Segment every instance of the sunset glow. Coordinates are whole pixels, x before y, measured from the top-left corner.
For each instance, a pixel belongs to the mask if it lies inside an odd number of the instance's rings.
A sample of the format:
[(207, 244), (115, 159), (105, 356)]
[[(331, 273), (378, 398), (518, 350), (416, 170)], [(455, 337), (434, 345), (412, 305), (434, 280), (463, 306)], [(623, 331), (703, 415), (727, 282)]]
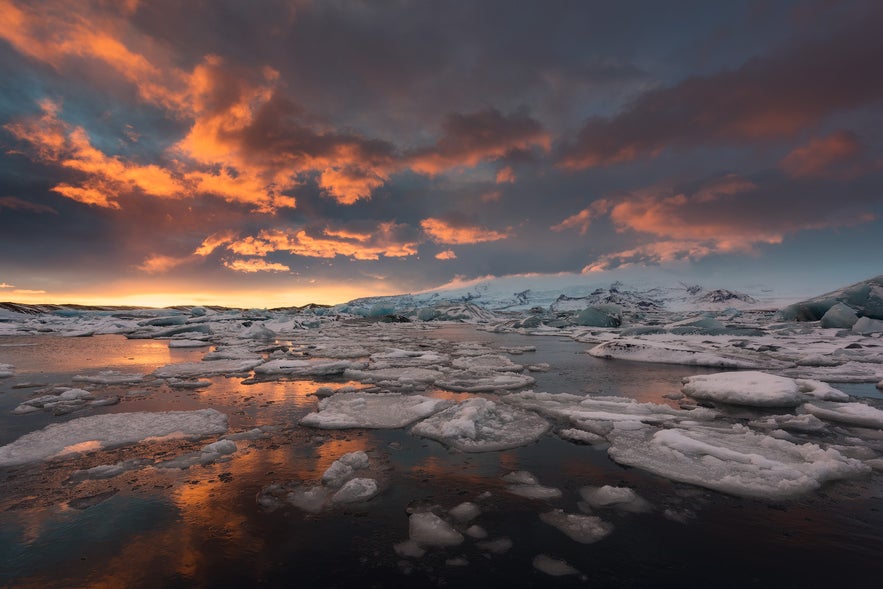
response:
[(883, 229), (883, 159), (880, 124), (883, 8), (872, 2), (703, 3), (551, 6), (543, 2), (386, 3), (271, 1), (262, 5), (148, 1), (0, 0), (0, 53), (5, 87), (0, 114), (0, 301), (143, 305), (204, 304), (261, 307), (343, 302), (355, 297), (418, 291), (490, 274), (585, 272), (677, 264), (701, 276), (805, 280), (807, 291), (823, 290), (879, 274)]

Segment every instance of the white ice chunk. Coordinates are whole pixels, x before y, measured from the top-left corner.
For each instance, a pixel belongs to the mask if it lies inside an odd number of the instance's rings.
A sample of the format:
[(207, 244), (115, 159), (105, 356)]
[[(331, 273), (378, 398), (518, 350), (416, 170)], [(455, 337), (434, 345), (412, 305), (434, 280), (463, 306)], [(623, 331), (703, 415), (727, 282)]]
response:
[(191, 378), (221, 375), (246, 373), (262, 363), (262, 359), (229, 359), (187, 363), (171, 364), (156, 369), (153, 374), (161, 378)]
[(580, 574), (578, 570), (569, 565), (566, 561), (553, 558), (544, 554), (539, 554), (533, 560), (533, 567), (540, 571), (551, 576), (563, 576), (575, 574)]
[(537, 485), (540, 483), (532, 473), (525, 471), (513, 471), (503, 476), (501, 479), (511, 484), (532, 485)]
[(456, 372), (439, 379), (436, 383), (437, 386), (448, 390), (460, 392), (485, 392), (501, 390), (512, 390), (535, 384), (535, 379), (527, 375), (508, 372), (502, 373), (489, 370), (482, 371), (476, 370), (468, 370), (461, 372)]
[(196, 465), (206, 465), (211, 464), (220, 460), (226, 456), (235, 453), (237, 449), (237, 445), (233, 440), (225, 439), (207, 445), (197, 452), (186, 454), (164, 462), (158, 463), (156, 467), (171, 469), (175, 468), (180, 469), (186, 469)]
[(518, 372), (524, 369), (522, 365), (514, 363), (505, 356), (494, 354), (489, 354), (478, 356), (472, 356), (457, 358), (452, 361), (452, 366), (459, 369), (488, 370), (504, 372)]
[(415, 425), (411, 430), (413, 434), (438, 440), (461, 451), (470, 452), (496, 451), (525, 445), (534, 441), (547, 432), (550, 426), (546, 420), (535, 414), (494, 402), (484, 398), (471, 398), (447, 409)]
[(173, 339), (169, 340), (168, 347), (173, 349), (206, 347), (211, 345), (211, 343), (203, 340), (191, 339)]
[(286, 495), (286, 500), (292, 505), (310, 513), (318, 513), (323, 509), (330, 495), (330, 491), (320, 486), (298, 486)]
[(322, 483), (327, 486), (335, 488), (339, 487), (352, 477), (356, 469), (363, 469), (369, 467), (369, 461), (366, 453), (362, 451), (356, 451), (342, 456), (331, 464), (331, 466), (322, 474)]
[(805, 379), (795, 379), (800, 388), (801, 392), (810, 397), (821, 400), (832, 401), (849, 401), (851, 397), (839, 390), (834, 388), (827, 383), (815, 380)]
[(569, 514), (559, 509), (539, 515), (542, 521), (558, 529), (573, 540), (580, 543), (589, 544), (601, 540), (613, 531), (613, 525), (595, 516), (576, 514)]
[(633, 489), (626, 487), (621, 487), (606, 485), (601, 487), (587, 486), (580, 489), (580, 495), (591, 507), (598, 508), (603, 508), (612, 507), (622, 511), (626, 511), (634, 513), (646, 512), (651, 510), (650, 504), (636, 493)]
[(863, 427), (883, 429), (883, 411), (860, 402), (848, 403), (813, 402), (804, 405), (803, 410), (817, 417), (825, 420)]
[(458, 545), (464, 541), (464, 537), (449, 524), (436, 515), (430, 512), (410, 514), (409, 523), (409, 538), (422, 546), (449, 546)]
[(0, 466), (11, 466), (44, 460), (80, 451), (92, 450), (133, 443), (146, 442), (159, 438), (199, 437), (224, 433), (227, 428), (227, 416), (212, 408), (192, 411), (121, 413), (90, 416), (51, 425), (23, 436), (11, 443), (0, 448)]
[(472, 520), (479, 516), (481, 512), (480, 508), (475, 503), (469, 502), (464, 502), (449, 510), (450, 515), (460, 522), (467, 522)]
[(397, 393), (339, 393), (319, 401), (319, 412), (306, 415), (301, 421), (301, 425), (330, 429), (359, 428), (400, 428), (450, 406), (453, 402), (417, 395), (405, 395)]
[(608, 437), (612, 443), (608, 453), (616, 462), (644, 469), (664, 477), (736, 495), (772, 499), (781, 499), (796, 496), (816, 489), (828, 481), (859, 476), (869, 471), (860, 461), (845, 457), (834, 449), (824, 450), (814, 444), (797, 444), (756, 433), (741, 425), (735, 425), (727, 429), (698, 426), (667, 429), (646, 428), (623, 430), (615, 427)]
[(378, 494), (379, 488), (376, 480), (371, 478), (353, 478), (346, 483), (333, 495), (332, 500), (335, 503), (353, 503), (366, 501)]
[(349, 369), (344, 372), (344, 378), (370, 384), (383, 384), (387, 386), (403, 386), (426, 385), (434, 383), (444, 375), (439, 371), (433, 369), (414, 367), (406, 368), (389, 368), (373, 370), (365, 370)]
[(77, 375), (72, 378), (72, 382), (82, 382), (96, 384), (107, 384), (112, 385), (141, 383), (144, 379), (144, 375), (133, 373), (127, 373), (111, 370), (102, 371), (95, 375)]
[(349, 369), (365, 368), (366, 363), (346, 360), (326, 360), (278, 359), (269, 361), (256, 367), (253, 372), (257, 375), (323, 376), (340, 374)]
[(683, 378), (682, 392), (693, 398), (731, 404), (764, 407), (795, 407), (805, 400), (798, 384), (794, 379), (777, 376), (756, 371), (740, 371), (700, 375)]
[(485, 539), (488, 535), (487, 531), (479, 525), (472, 525), (466, 529), (465, 534), (473, 538), (478, 539)]
[(540, 485), (535, 476), (526, 471), (516, 471), (506, 474), (501, 478), (506, 482), (510, 484), (505, 488), (512, 493), (530, 499), (554, 499), (560, 497), (562, 493), (559, 489)]
[(657, 363), (703, 366), (722, 368), (762, 368), (764, 363), (777, 365), (780, 363), (771, 361), (767, 363), (748, 358), (727, 357), (679, 344), (627, 338), (621, 338), (605, 342), (589, 350), (590, 355), (601, 358), (626, 360)]
[(0, 378), (8, 378), (13, 376), (15, 371), (13, 365), (0, 363)]

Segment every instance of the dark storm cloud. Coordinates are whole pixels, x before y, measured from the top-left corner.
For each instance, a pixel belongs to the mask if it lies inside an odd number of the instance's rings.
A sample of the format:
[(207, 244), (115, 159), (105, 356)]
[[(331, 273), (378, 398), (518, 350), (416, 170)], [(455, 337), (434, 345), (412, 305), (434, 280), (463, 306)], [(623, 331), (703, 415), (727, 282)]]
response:
[(561, 165), (569, 169), (607, 165), (654, 155), (669, 147), (691, 147), (732, 142), (754, 142), (793, 136), (836, 112), (879, 103), (883, 98), (883, 78), (875, 74), (883, 57), (883, 38), (880, 34), (883, 12), (875, 8), (859, 24), (847, 27), (828, 37), (750, 60), (736, 70), (689, 78), (673, 86), (644, 93), (615, 117), (595, 117), (587, 121), (574, 141), (562, 148)]

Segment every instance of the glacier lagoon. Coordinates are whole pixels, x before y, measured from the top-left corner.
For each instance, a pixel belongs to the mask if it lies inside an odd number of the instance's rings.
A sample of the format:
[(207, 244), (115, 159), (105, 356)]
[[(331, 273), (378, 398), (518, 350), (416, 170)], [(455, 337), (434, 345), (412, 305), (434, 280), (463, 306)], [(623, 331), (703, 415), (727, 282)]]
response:
[(779, 323), (767, 313), (728, 315), (729, 334), (708, 322), (689, 333), (690, 317), (671, 317), (665, 329), (513, 326), (513, 320), (480, 323), (390, 322), (308, 314), (201, 311), (15, 315), (3, 323), (0, 339), (0, 483), (3, 487), (0, 546), (3, 585), (28, 587), (111, 586), (389, 586), (489, 585), (722, 586), (850, 582), (862, 586), (883, 570), (876, 557), (883, 546), (883, 441), (880, 334), (828, 330), (817, 324)]

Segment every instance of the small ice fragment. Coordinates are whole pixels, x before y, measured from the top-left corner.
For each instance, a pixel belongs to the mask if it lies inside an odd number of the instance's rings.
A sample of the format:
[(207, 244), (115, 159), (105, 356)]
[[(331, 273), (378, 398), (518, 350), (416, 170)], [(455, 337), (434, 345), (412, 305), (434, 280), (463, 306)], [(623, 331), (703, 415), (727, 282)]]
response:
[(377, 495), (379, 488), (376, 480), (369, 478), (353, 478), (346, 483), (333, 495), (332, 500), (335, 503), (353, 503), (366, 501)]
[(612, 507), (623, 511), (627, 511), (636, 513), (650, 511), (650, 504), (630, 488), (605, 485), (601, 487), (586, 486), (580, 489), (580, 494), (585, 501), (593, 508), (599, 508)]
[(356, 451), (342, 456), (334, 462), (329, 467), (322, 475), (322, 483), (327, 486), (334, 488), (340, 487), (349, 479), (353, 476), (355, 470), (367, 468), (369, 465), (367, 454), (362, 451)]
[(473, 538), (478, 539), (482, 539), (486, 538), (488, 534), (486, 530), (480, 526), (476, 525), (473, 525), (466, 529), (465, 534)]
[(486, 551), (497, 555), (505, 553), (512, 548), (513, 543), (509, 537), (502, 537), (497, 539), (487, 541), (477, 542), (476, 545), (480, 550)]
[(14, 376), (14, 366), (10, 364), (4, 364), (0, 363), (0, 378), (8, 378)]
[(419, 544), (427, 546), (451, 546), (461, 544), (465, 538), (449, 524), (431, 512), (410, 514), (409, 521), (409, 535), (411, 539)]
[(579, 574), (579, 571), (571, 566), (564, 560), (555, 559), (545, 554), (540, 554), (535, 557), (533, 561), (533, 566), (538, 570), (551, 576), (563, 576), (575, 574)]
[(594, 543), (604, 538), (613, 531), (613, 525), (602, 520), (596, 516), (566, 513), (562, 510), (558, 509), (546, 513), (540, 514), (540, 518), (543, 522), (553, 526), (575, 541), (584, 544)]
[(560, 489), (538, 485), (510, 485), (506, 487), (508, 492), (530, 499), (554, 499), (562, 496)]
[(322, 510), (330, 494), (328, 490), (320, 486), (301, 486), (294, 489), (286, 496), (286, 500), (292, 505), (310, 513), (317, 513)]
[(534, 485), (540, 484), (534, 475), (526, 471), (513, 471), (503, 476), (502, 479), (506, 482), (511, 484)]
[(420, 558), (427, 552), (414, 540), (410, 539), (396, 544), (392, 547), (399, 557)]
[(480, 508), (475, 504), (471, 502), (464, 502), (449, 510), (449, 513), (458, 521), (463, 522), (467, 522), (477, 517), (481, 512)]

